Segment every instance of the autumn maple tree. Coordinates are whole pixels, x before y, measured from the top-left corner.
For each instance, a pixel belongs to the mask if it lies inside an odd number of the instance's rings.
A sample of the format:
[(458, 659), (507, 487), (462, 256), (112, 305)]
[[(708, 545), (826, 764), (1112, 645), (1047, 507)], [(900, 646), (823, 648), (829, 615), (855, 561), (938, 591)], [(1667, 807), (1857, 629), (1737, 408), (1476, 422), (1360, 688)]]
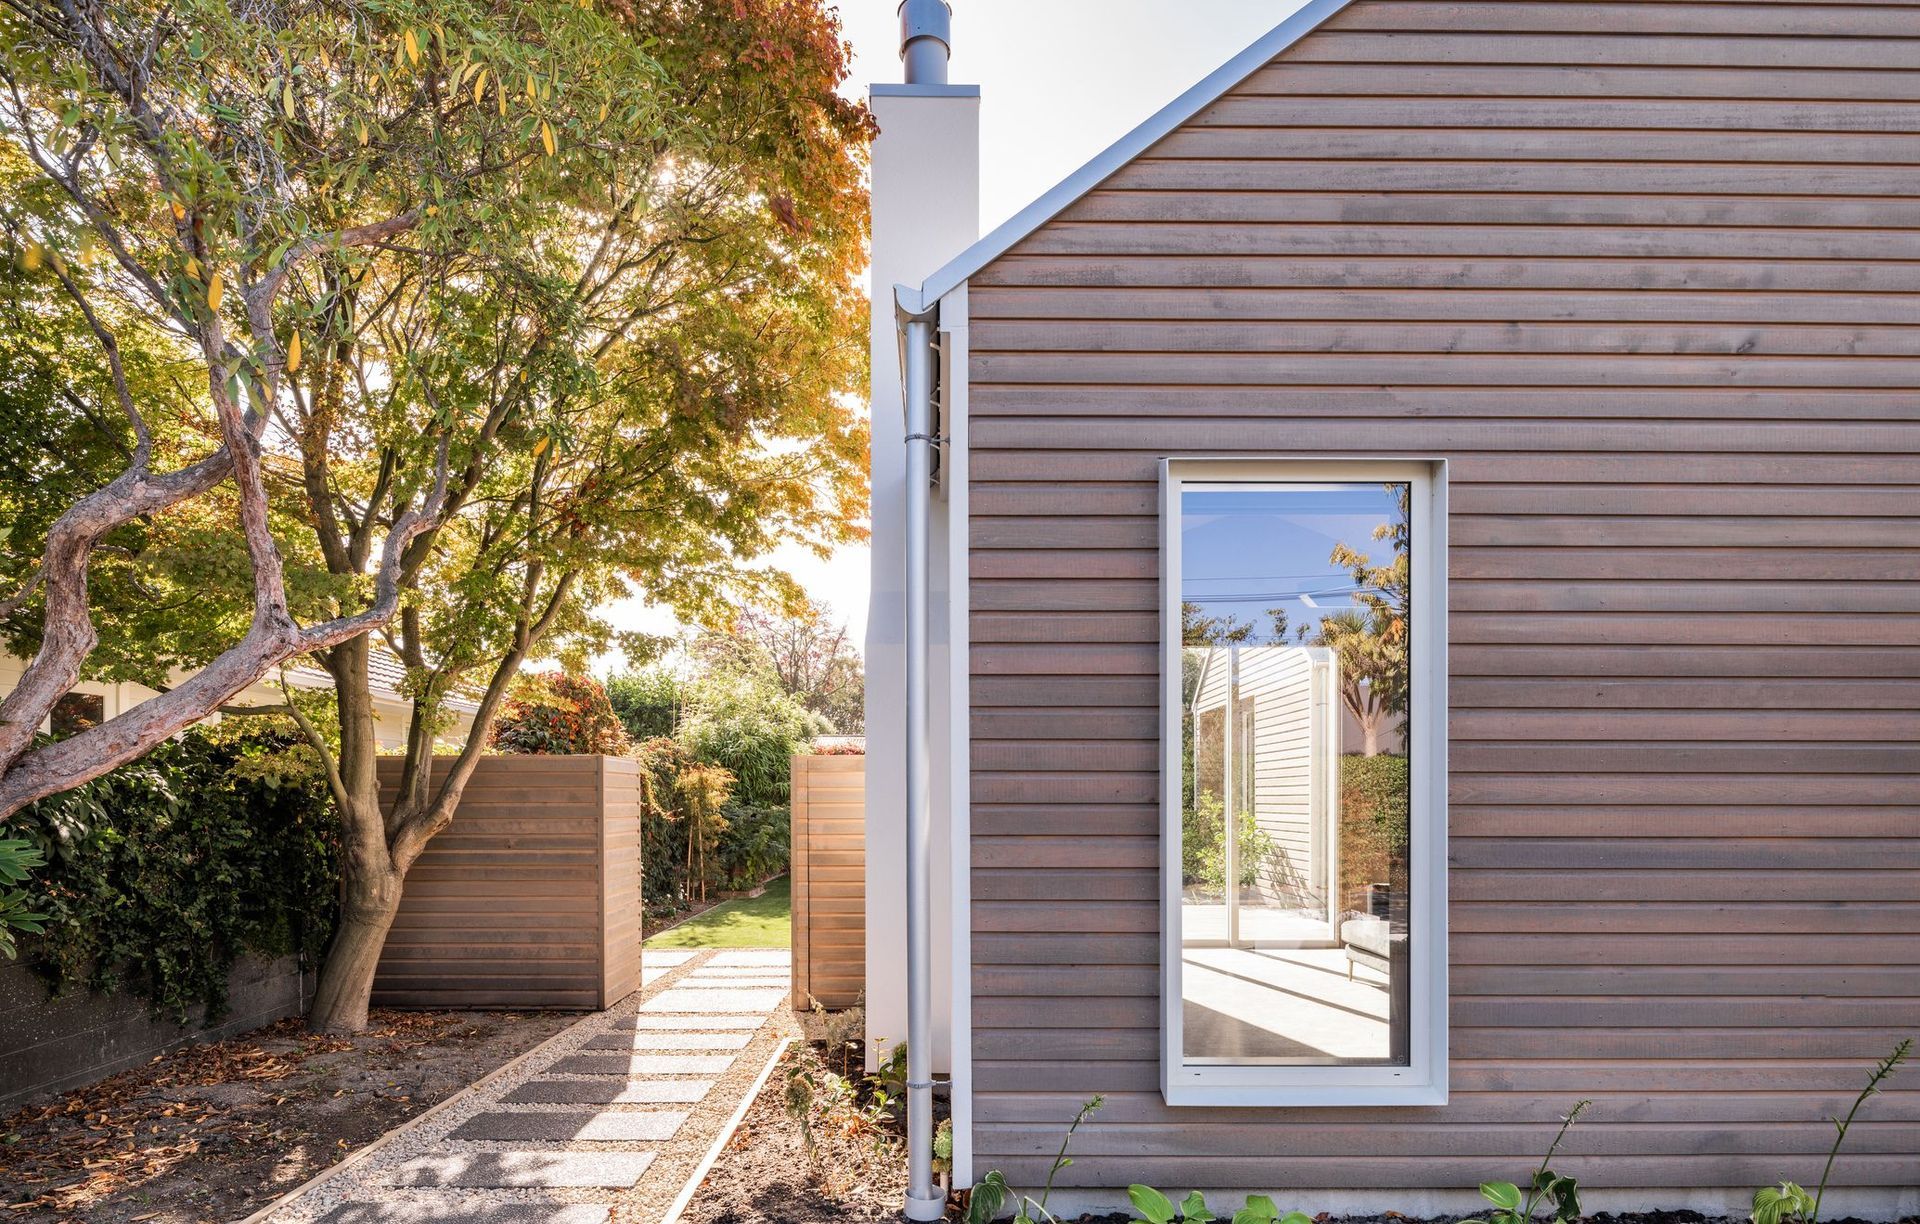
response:
[[(117, 0), (0, 0), (7, 26), (5, 130), (59, 189), (46, 215), (21, 219), (54, 271), (71, 268), (75, 301), (107, 302), (174, 336), (219, 319), (224, 347), (203, 347), (209, 386), (233, 404), (217, 479), (251, 482), (239, 503), (254, 574), (285, 573), (269, 610), (292, 626), (284, 654), (310, 654), (334, 679), (331, 702), (287, 704), (319, 752), (344, 828), (342, 914), (310, 1020), (319, 1029), (362, 1028), (374, 970), (412, 862), (448, 823), (520, 668), (543, 654), (575, 659), (612, 636), (593, 609), (634, 594), (714, 624), (742, 599), (793, 592), (760, 558), (791, 540), (823, 550), (857, 535), (864, 508), (865, 432), (852, 403), (862, 387), (865, 112), (836, 96), (848, 52), (819, 0), (591, 0), (587, 3), (122, 3)], [(382, 803), (369, 677), (374, 650), (399, 658), (414, 705), (397, 795)], [(443, 767), (432, 768), (456, 695), (478, 704), (472, 732)], [(46, 580), (30, 602), (44, 642), (57, 642), (69, 625)]]

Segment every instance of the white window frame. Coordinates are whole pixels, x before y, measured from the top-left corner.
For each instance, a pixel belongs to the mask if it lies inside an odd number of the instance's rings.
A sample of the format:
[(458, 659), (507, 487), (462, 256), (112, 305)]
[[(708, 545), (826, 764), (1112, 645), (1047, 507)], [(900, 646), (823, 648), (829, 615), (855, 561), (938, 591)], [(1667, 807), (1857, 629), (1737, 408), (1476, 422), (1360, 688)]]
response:
[[(1170, 1106), (1429, 1106), (1446, 1104), (1448, 1091), (1446, 657), (1446, 467), (1443, 458), (1333, 458), (1276, 456), (1263, 458), (1178, 457), (1161, 460), (1160, 486), (1161, 628), (1161, 867), (1162, 871), (1161, 1076), (1163, 1097)], [(1409, 678), (1411, 931), (1408, 1063), (1405, 1067), (1244, 1064), (1188, 1064), (1183, 1061), (1183, 964), (1181, 934), (1182, 672), (1180, 593), (1181, 492), (1195, 486), (1276, 486), (1330, 482), (1409, 483), (1413, 560), (1412, 673)]]

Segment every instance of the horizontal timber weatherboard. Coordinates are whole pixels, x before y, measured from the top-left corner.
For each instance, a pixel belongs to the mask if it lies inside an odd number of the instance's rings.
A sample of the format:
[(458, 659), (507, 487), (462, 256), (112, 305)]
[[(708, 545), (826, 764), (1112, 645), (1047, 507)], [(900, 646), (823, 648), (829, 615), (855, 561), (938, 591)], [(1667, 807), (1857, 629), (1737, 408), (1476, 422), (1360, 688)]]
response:
[[(1525, 1164), (1572, 1098), (1601, 1098), (1568, 1169), (1594, 1185), (1672, 1190), (1765, 1183), (1824, 1154), (1832, 1111), (1920, 1012), (1920, 215), (1920, 4), (1358, 0), (974, 274), (968, 292), (975, 1164), (1037, 1182), (1080, 1100), (1107, 1093), (1062, 1183), (1414, 1189), (1473, 1185), (1491, 1164)], [(1158, 1097), (1158, 463), (1173, 454), (1440, 456), (1449, 474), (1453, 1102), (1433, 1110), (1170, 1110)], [(1844, 1176), (1855, 1187), (1907, 1188), (1920, 1142), (1920, 1091), (1896, 1087)]]

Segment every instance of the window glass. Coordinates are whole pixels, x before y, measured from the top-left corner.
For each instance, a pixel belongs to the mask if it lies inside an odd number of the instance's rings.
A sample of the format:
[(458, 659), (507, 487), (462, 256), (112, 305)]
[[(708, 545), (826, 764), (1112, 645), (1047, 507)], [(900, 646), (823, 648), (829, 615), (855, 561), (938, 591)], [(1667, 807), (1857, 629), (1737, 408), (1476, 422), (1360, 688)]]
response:
[(1410, 929), (1410, 687), (1413, 566), (1419, 562), (1409, 514), (1409, 483), (1186, 485), (1180, 490), (1181, 712), (1181, 1060), (1186, 1063), (1407, 1066), (1411, 953), (1421, 933)]

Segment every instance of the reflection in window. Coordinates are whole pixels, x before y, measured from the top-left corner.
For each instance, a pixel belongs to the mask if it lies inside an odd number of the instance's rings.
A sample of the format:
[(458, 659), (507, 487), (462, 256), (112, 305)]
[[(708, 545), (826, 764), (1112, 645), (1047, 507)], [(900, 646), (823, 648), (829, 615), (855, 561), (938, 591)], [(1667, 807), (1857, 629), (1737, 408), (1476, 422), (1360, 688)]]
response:
[(1403, 1066), (1408, 1064), (1410, 909), (1409, 675), (1413, 550), (1408, 483), (1356, 483), (1187, 485), (1180, 492), (1182, 671), (1181, 985), (1183, 1062)]

